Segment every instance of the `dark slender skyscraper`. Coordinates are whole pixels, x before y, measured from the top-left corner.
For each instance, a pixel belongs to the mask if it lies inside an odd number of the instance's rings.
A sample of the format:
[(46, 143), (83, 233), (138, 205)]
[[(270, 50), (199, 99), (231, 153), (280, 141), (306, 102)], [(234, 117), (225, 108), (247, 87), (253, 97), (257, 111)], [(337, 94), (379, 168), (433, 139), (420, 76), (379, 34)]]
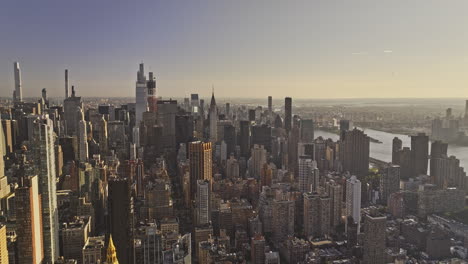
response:
[(244, 120), (240, 122), (239, 141), (241, 156), (247, 158), (249, 157), (250, 149), (250, 122)]
[(401, 149), (402, 151), (402, 140), (401, 140), (397, 137), (395, 137), (392, 142), (392, 163), (395, 164), (399, 164), (398, 157), (398, 153)]
[(288, 131), (290, 131), (292, 126), (292, 98), (288, 97), (286, 97), (285, 100), (285, 113), (284, 124), (284, 128)]
[(426, 175), (428, 171), (428, 159), (429, 141), (429, 137), (423, 133), (419, 133), (419, 134), (415, 136), (411, 136), (411, 147), (413, 170), (412, 176), (417, 176), (421, 174)]
[[(272, 96), (268, 96), (268, 111), (271, 115), (272, 111)], [(467, 104), (468, 106), (468, 103)]]
[(68, 73), (68, 69), (65, 69), (65, 98), (68, 98), (69, 96), (69, 84)]
[(129, 181), (125, 178), (111, 178), (108, 183), (108, 235), (111, 235), (117, 250), (117, 255), (119, 263), (126, 264), (134, 263), (133, 260), (134, 257), (133, 238), (134, 216), (133, 199), (131, 195), (131, 186)]

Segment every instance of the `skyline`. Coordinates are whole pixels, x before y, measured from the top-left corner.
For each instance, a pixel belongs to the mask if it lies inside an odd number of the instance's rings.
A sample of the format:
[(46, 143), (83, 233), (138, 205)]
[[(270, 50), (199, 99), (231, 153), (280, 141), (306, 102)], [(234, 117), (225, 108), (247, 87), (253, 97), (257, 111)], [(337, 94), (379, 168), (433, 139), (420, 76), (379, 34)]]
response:
[[(39, 97), (41, 89), (45, 87), (51, 97), (63, 96), (63, 70), (70, 69), (70, 85), (74, 85), (81, 96), (133, 97), (138, 64), (143, 61), (148, 71), (155, 72), (158, 97), (184, 97), (197, 92), (204, 97), (209, 97), (213, 83), (218, 98), (262, 98), (269, 94), (275, 97), (339, 99), (348, 98), (445, 98), (468, 97), (465, 87), (468, 82), (463, 70), (468, 64), (467, 35), (462, 26), (468, 22), (463, 12), (468, 6), (465, 1), (453, 1), (450, 6), (437, 1), (426, 1), (379, 3), (360, 1), (350, 3), (335, 1), (295, 1), (294, 5), (276, 1), (248, 3), (244, 1), (234, 2), (205, 1), (200, 4), (193, 3), (140, 1), (136, 3), (120, 2), (116, 3), (84, 1), (77, 3), (65, 3), (50, 1), (46, 4), (28, 1), (5, 3), (0, 11), (0, 35), (8, 36), (0, 45), (0, 49), (8, 51), (0, 53), (0, 97), (12, 97), (14, 88), (13, 63), (18, 60), (22, 73), (23, 97)], [(13, 19), (16, 27), (7, 26)]]

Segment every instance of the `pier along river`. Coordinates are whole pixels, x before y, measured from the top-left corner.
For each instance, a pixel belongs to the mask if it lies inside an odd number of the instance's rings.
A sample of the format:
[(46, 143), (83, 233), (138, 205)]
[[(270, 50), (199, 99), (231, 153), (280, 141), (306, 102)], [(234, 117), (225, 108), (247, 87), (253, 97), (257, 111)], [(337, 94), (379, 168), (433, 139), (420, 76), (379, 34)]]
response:
[[(378, 143), (370, 142), (370, 157), (387, 162), (391, 162), (392, 152), (392, 141), (395, 136), (402, 140), (403, 144), (403, 147), (411, 147), (411, 140), (410, 136), (406, 135), (390, 133), (371, 129), (363, 129), (364, 132), (369, 136), (382, 142), (383, 143)], [(460, 165), (466, 169), (468, 166), (468, 146), (448, 145), (448, 156), (454, 156), (460, 160)], [(330, 138), (335, 141), (339, 139), (338, 135), (333, 133), (317, 129), (315, 132), (315, 137), (321, 136), (325, 139)], [(429, 144), (429, 152), (430, 150), (430, 142)]]

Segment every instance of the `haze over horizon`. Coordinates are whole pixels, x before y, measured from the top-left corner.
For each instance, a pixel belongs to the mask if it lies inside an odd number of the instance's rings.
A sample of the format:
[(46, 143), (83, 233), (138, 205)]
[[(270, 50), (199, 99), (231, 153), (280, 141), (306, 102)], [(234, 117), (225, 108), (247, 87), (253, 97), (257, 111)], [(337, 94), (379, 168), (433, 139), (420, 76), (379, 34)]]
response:
[(40, 90), (46, 86), (50, 96), (63, 96), (64, 68), (70, 70), (70, 83), (76, 86), (78, 95), (105, 97), (134, 96), (136, 75), (139, 63), (143, 61), (147, 71), (153, 71), (157, 78), (159, 97), (182, 97), (194, 92), (208, 98), (213, 83), (217, 97), (260, 98), (269, 95), (278, 98), (288, 96), (295, 98), (442, 98), (468, 97), (468, 75), (464, 72), (468, 65), (468, 34), (464, 27), (468, 22), (466, 1), (451, 1), (450, 5), (442, 1), (404, 1), (378, 2), (367, 0), (349, 2), (341, 1), (211, 1), (195, 2), (173, 1), (86, 1), (73, 2), (63, 1), (6, 1), (0, 10), (0, 50), (0, 96), (13, 96), (13, 62), (18, 61), (21, 67), (24, 97), (40, 96)]

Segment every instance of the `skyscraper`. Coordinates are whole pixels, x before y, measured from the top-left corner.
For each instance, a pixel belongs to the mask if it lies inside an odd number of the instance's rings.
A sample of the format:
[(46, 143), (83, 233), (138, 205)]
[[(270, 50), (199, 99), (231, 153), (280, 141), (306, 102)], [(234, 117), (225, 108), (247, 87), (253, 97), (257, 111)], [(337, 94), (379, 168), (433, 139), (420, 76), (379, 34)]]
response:
[(316, 237), (327, 235), (330, 233), (330, 219), (331, 199), (328, 197), (321, 196), (317, 193), (305, 193), (304, 196), (304, 235), (307, 237), (313, 236)]
[(380, 185), (381, 193), (381, 199), (384, 204), (387, 204), (387, 201), (391, 194), (399, 191), (400, 189), (400, 166), (398, 165), (390, 165), (384, 169), (384, 172), (381, 179), (381, 187)]
[(386, 263), (385, 255), (386, 243), (386, 216), (380, 216), (366, 215), (364, 219), (364, 242), (363, 248), (364, 250), (363, 263), (368, 264), (381, 264)]
[(197, 180), (208, 180), (211, 185), (212, 177), (212, 146), (211, 142), (206, 143), (199, 141), (189, 142), (189, 150), (190, 172), (190, 197), (195, 198), (195, 193), (197, 189)]
[(218, 111), (215, 98), (214, 96), (214, 92), (213, 90), (212, 94), (209, 111), (209, 134), (210, 142), (215, 143), (218, 141), (217, 134), (218, 136)]
[(84, 119), (84, 114), (82, 109), (81, 108), (77, 108), (76, 114), (79, 116), (77, 117), (78, 123), (78, 131), (77, 135), (78, 147), (78, 156), (80, 161), (83, 162), (87, 161), (88, 157), (88, 152), (87, 131), (87, 124), (85, 120)]
[(263, 145), (254, 145), (254, 146), (251, 151), (251, 155), (249, 172), (249, 176), (253, 178), (260, 179), (261, 175), (261, 171), (263, 166), (267, 161), (267, 152)]
[(240, 121), (239, 141), (241, 156), (247, 158), (249, 157), (250, 149), (250, 125), (249, 121), (244, 120)]
[(21, 72), (18, 61), (17, 63), (16, 61), (14, 64), (14, 78), (15, 82), (14, 97), (14, 102), (22, 102), (23, 97), (22, 96), (22, 89)]
[(357, 176), (351, 176), (351, 178), (347, 180), (346, 185), (346, 216), (351, 216), (355, 222), (359, 225), (361, 217), (361, 182), (355, 177)]
[(419, 134), (415, 136), (411, 136), (411, 154), (413, 166), (413, 171), (412, 176), (415, 177), (419, 175), (427, 175), (428, 169), (428, 161), (429, 141), (429, 137), (423, 133), (419, 133)]
[(111, 236), (113, 241), (114, 241), (118, 259), (120, 264), (127, 264), (134, 263), (133, 260), (134, 253), (133, 240), (134, 216), (133, 199), (131, 193), (132, 192), (130, 182), (125, 178), (111, 178), (108, 183), (108, 201), (107, 205), (108, 217), (108, 233), (109, 237)]
[(343, 191), (343, 186), (333, 181), (329, 181), (326, 185), (326, 191), (331, 200), (330, 203), (331, 203), (330, 216), (330, 227), (335, 228), (341, 224), (342, 220), (342, 209)]
[(0, 225), (0, 264), (7, 264), (9, 263), (9, 259), (7, 245), (7, 238), (6, 225)]
[(314, 141), (314, 121), (311, 119), (304, 119), (300, 121), (300, 141), (303, 142), (310, 143)]
[(340, 120), (339, 124), (340, 130), (340, 139), (341, 141), (344, 137), (345, 132), (350, 130), (351, 126), (351, 121), (349, 120), (342, 120), (344, 119)]
[(157, 106), (156, 81), (154, 75), (153, 77), (153, 72), (149, 72), (149, 78), (146, 84), (147, 88), (147, 96), (148, 112), (155, 113), (157, 112)]
[(139, 126), (140, 122), (141, 122), (143, 113), (147, 110), (146, 89), (146, 79), (144, 71), (144, 65), (142, 62), (139, 66), (139, 71), (137, 72), (136, 91), (135, 89), (136, 95), (135, 114), (136, 126)]
[(7, 154), (6, 151), (6, 146), (4, 138), (4, 135), (3, 128), (0, 124), (0, 199), (2, 199), (7, 196), (10, 192), (10, 186), (8, 185), (8, 181), (6, 176), (5, 175), (5, 170), (4, 161), (3, 157)]
[(77, 97), (75, 91), (74, 86), (72, 86), (72, 92), (71, 96), (65, 99), (64, 102), (64, 121), (65, 133), (66, 135), (73, 136), (77, 134), (79, 120), (78, 119), (78, 115), (76, 114), (77, 108), (79, 108), (83, 109), (83, 105), (81, 99), (81, 97)]
[(69, 84), (68, 69), (65, 69), (65, 98), (68, 98), (69, 96)]
[(370, 140), (368, 136), (362, 131), (357, 129), (352, 129), (354, 130), (344, 132), (340, 144), (340, 159), (343, 165), (343, 169), (358, 177), (364, 177), (368, 174), (369, 168), (369, 162)]
[(300, 156), (298, 164), (298, 177), (299, 191), (303, 193), (311, 192), (312, 191), (316, 191), (319, 183), (319, 172), (317, 168), (316, 162), (312, 160), (310, 156)]
[(196, 218), (197, 216), (196, 223), (198, 225), (203, 225), (208, 224), (211, 220), (210, 193), (210, 182), (207, 180), (197, 180), (196, 207), (197, 205), (196, 212)]
[(265, 263), (265, 247), (266, 243), (264, 237), (258, 234), (257, 234), (252, 238), (251, 245), (251, 258), (252, 264), (261, 264)]
[(272, 96), (268, 96), (268, 111), (271, 115), (272, 111)]
[(397, 164), (399, 163), (398, 154), (401, 149), (402, 151), (402, 140), (397, 137), (395, 137), (392, 142), (392, 162), (393, 164)]
[(294, 201), (284, 200), (274, 200), (272, 204), (272, 222), (273, 240), (278, 243), (284, 241), (289, 236), (294, 235), (295, 211), (295, 206)]
[(284, 127), (287, 131), (291, 130), (292, 126), (292, 98), (288, 97), (286, 97), (285, 100), (285, 110)]
[(435, 169), (436, 159), (439, 159), (447, 157), (448, 144), (438, 140), (432, 142), (431, 147), (430, 158), (430, 162), (429, 175), (434, 176), (435, 174)]
[(431, 173), (432, 183), (436, 184), (440, 188), (457, 187), (455, 188), (463, 189), (465, 185), (466, 179), (466, 173), (463, 167), (460, 166), (460, 160), (453, 156), (447, 157), (446, 156), (440, 157), (436, 157), (434, 158), (431, 157)]
[(34, 264), (38, 264), (42, 263), (44, 257), (42, 220), (41, 207), (41, 195), (39, 194), (38, 179), (39, 178), (36, 176), (21, 179), (19, 187), (15, 191), (16, 223), (18, 227), (16, 231), (17, 235), (17, 248), (22, 250), (18, 257), (19, 264), (26, 264), (30, 263)]
[(58, 211), (57, 205), (56, 182), (55, 148), (54, 144), (55, 138), (52, 121), (46, 115), (36, 119), (34, 124), (32, 150), (35, 163), (34, 168), (39, 180), (39, 191), (41, 195), (41, 202), (43, 226), (43, 234), (44, 260), (49, 263), (53, 263), (59, 258), (59, 234)]

